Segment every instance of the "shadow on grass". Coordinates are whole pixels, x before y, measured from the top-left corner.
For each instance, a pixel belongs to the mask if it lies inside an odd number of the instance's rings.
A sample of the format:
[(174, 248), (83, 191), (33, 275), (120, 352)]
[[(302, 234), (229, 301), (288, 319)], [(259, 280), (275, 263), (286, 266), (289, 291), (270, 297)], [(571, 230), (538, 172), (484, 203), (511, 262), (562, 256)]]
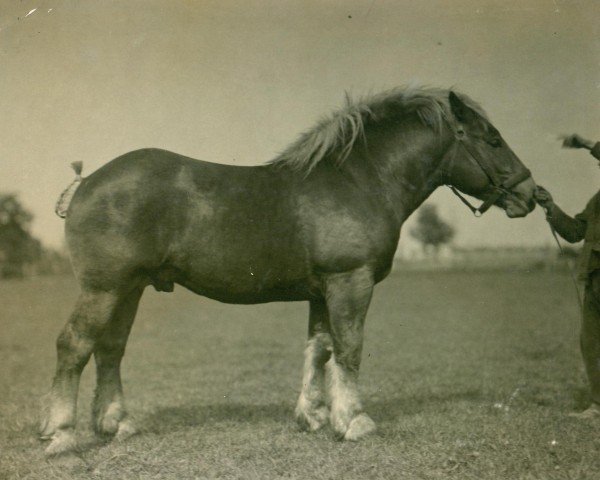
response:
[(241, 422), (255, 424), (267, 422), (282, 422), (289, 421), (293, 416), (293, 407), (288, 404), (269, 404), (257, 405), (232, 403), (230, 404), (204, 405), (179, 405), (171, 407), (162, 407), (149, 414), (142, 419), (143, 431), (151, 433), (163, 433), (180, 429), (184, 427), (190, 427), (215, 424), (227, 422)]
[[(222, 403), (213, 405), (189, 404), (159, 407), (148, 413), (137, 417), (141, 435), (154, 434), (160, 435), (179, 431), (187, 428), (216, 426), (227, 428), (228, 424), (246, 424), (250, 426), (259, 426), (264, 424), (295, 426), (293, 418), (294, 405), (290, 403), (253, 404), (243, 403)], [(437, 414), (455, 410), (457, 404), (492, 405), (490, 398), (478, 389), (465, 389), (460, 391), (441, 393), (426, 393), (396, 397), (383, 400), (373, 400), (365, 399), (365, 409), (378, 425), (386, 429), (385, 424), (392, 424), (402, 417)], [(78, 449), (79, 453), (105, 446), (111, 440), (108, 438), (89, 436), (81, 441)], [(583, 410), (589, 400), (586, 388), (577, 388), (572, 391), (577, 410)]]
[(405, 396), (392, 398), (385, 400), (372, 402), (366, 401), (366, 410), (373, 418), (375, 422), (384, 422), (394, 420), (401, 416), (411, 416), (434, 410), (440, 412), (449, 409), (451, 405), (461, 401), (465, 401), (477, 403), (487, 402), (488, 398), (484, 396), (482, 392), (476, 389), (468, 389), (466, 390), (452, 393), (436, 394), (427, 394), (412, 396)]
[[(293, 421), (293, 414), (294, 406), (286, 403), (254, 405), (250, 404), (231, 403), (212, 405), (180, 405), (158, 408), (141, 419), (144, 431), (150, 433), (163, 433), (189, 427), (211, 425), (220, 423), (233, 422), (253, 424), (267, 423), (288, 423)], [(485, 400), (480, 391), (474, 389), (450, 394), (437, 394), (394, 398), (383, 401), (365, 401), (365, 410), (373, 417), (376, 422), (384, 422), (393, 420), (400, 416), (413, 415), (437, 409), (442, 410), (458, 401), (467, 401), (480, 402)]]

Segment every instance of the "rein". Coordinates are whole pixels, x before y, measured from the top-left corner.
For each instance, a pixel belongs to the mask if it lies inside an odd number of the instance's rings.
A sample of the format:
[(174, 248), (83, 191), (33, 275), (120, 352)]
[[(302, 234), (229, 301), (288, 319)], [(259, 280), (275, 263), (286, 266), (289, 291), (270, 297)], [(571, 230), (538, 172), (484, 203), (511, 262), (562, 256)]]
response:
[(464, 132), (460, 130), (455, 134), (456, 140), (454, 147), (453, 154), (450, 161), (450, 171), (454, 162), (459, 146), (462, 146), (469, 156), (479, 167), (488, 178), (492, 186), (493, 191), (478, 208), (473, 206), (465, 196), (453, 185), (447, 184), (450, 189), (471, 211), (475, 217), (480, 217), (503, 196), (510, 194), (513, 187), (530, 177), (532, 173), (526, 168), (510, 176), (503, 181), (500, 181), (492, 170), (473, 153), (464, 142)]
[(549, 226), (551, 233), (560, 252), (563, 259), (565, 260), (569, 274), (575, 290), (578, 304), (581, 312), (583, 309), (583, 304), (582, 297), (578, 283), (575, 275), (571, 266), (566, 259), (565, 252), (560, 242), (557, 234), (554, 228), (550, 222), (548, 218), (549, 210), (538, 203), (545, 213), (546, 220)]

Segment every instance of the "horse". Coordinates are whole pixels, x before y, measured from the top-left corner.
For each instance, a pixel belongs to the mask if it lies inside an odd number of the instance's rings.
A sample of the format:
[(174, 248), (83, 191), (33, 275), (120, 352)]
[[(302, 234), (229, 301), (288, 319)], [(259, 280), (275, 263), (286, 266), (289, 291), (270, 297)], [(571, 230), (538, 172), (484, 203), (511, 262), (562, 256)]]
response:
[(364, 409), (357, 389), (365, 318), (375, 285), (389, 275), (403, 222), (439, 187), (447, 184), (468, 203), (461, 192), (485, 202), (475, 213), (481, 213), (492, 205), (503, 208), (509, 218), (525, 216), (534, 209), (533, 193), (536, 186), (528, 170), (511, 150), (479, 104), (463, 94), (442, 88), (398, 88), (357, 100), (347, 97), (345, 105), (320, 121), (270, 162), (256, 166), (232, 166), (202, 161), (152, 147), (133, 151), (111, 160), (88, 177), (81, 178), (81, 163), (75, 164), (76, 178), (57, 204), (57, 213), (65, 218), (65, 234), (74, 272), (81, 290), (73, 312), (58, 337), (56, 371), (40, 425), (40, 438), (50, 440), (46, 452), (52, 456), (75, 448), (76, 405), (80, 375), (93, 353), (98, 381), (92, 407), (94, 427), (97, 433), (123, 439), (137, 431), (126, 411), (119, 366), (142, 293), (150, 284), (158, 291), (172, 292), (175, 284), (217, 301), (235, 304), (251, 304), (279, 301), (309, 301), (308, 332), (301, 389), (294, 417), (305, 430), (315, 431), (329, 423), (338, 438), (353, 441), (371, 433), (377, 428)]

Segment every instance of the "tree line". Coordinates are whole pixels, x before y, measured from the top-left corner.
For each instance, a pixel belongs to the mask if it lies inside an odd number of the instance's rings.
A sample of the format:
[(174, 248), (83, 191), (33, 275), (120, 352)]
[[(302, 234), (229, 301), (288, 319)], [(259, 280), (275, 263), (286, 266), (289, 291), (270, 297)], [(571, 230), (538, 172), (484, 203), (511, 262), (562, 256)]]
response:
[(16, 195), (11, 193), (5, 194), (0, 193), (0, 278), (17, 278), (35, 274), (41, 274), (64, 273), (70, 271), (69, 262), (65, 255), (53, 249), (46, 248), (40, 241), (31, 234), (30, 227), (34, 217), (22, 204)]

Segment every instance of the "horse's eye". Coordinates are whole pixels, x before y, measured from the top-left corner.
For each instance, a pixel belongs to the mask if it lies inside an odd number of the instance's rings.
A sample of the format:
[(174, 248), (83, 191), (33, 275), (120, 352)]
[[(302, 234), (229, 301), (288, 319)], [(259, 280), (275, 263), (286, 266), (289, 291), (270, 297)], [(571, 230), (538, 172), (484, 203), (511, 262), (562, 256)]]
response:
[(494, 148), (498, 148), (502, 146), (502, 142), (500, 138), (498, 137), (496, 137), (489, 140), (488, 139), (488, 144)]

